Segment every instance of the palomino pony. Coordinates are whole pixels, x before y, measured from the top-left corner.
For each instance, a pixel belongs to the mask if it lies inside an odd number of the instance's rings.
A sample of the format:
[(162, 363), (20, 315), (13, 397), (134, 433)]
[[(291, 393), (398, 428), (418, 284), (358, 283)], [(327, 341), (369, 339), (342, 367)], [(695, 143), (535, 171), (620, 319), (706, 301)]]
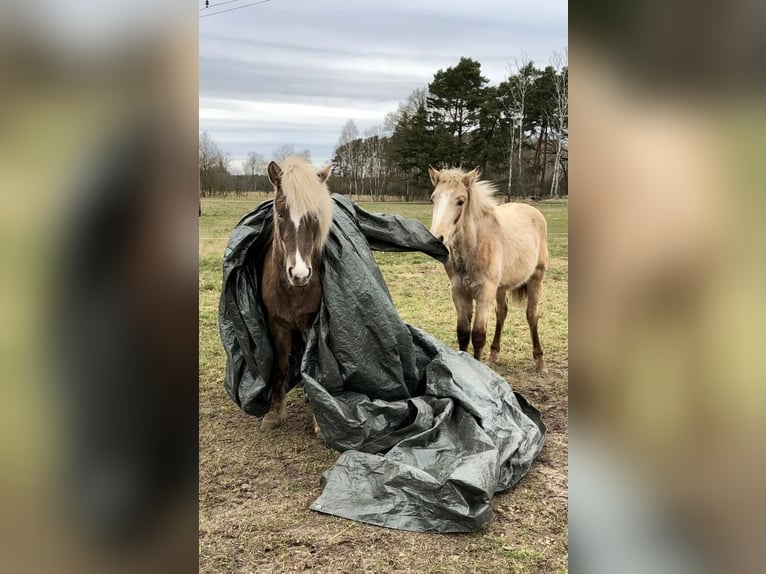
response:
[[(537, 371), (543, 373), (546, 369), (538, 334), (538, 306), (544, 273), (548, 259), (546, 220), (539, 210), (527, 204), (513, 203), (498, 205), (494, 197), (495, 188), (488, 182), (478, 180), (478, 168), (466, 173), (459, 169), (447, 169), (439, 171), (429, 166), (429, 174), (435, 189), (431, 197), (433, 205), (431, 232), (449, 248), (449, 258), (445, 267), (451, 282), (452, 297), (457, 311), (457, 336), (460, 350), (466, 351), (470, 340), (473, 344), (474, 357), (480, 361), (485, 344), (487, 324), (492, 308), (496, 305), (496, 327), (489, 360), (495, 362), (499, 353), (502, 330), (507, 313), (507, 295), (509, 291), (514, 300), (521, 302), (527, 297), (526, 315), (532, 337), (533, 353)], [(471, 327), (474, 299), (476, 303), (476, 316)]]
[[(272, 160), (268, 165), (267, 174), (275, 189), (273, 239), (264, 259), (261, 292), (274, 349), (274, 362), (269, 383), (272, 391), (271, 405), (261, 424), (261, 430), (270, 430), (280, 425), (284, 416), (284, 398), (288, 373), (293, 331), (309, 329), (318, 313), (322, 297), (322, 287), (319, 275), (321, 254), (329, 233), (332, 220), (332, 203), (329, 191), (325, 183), (331, 169), (329, 165), (318, 171), (302, 158), (292, 156), (285, 159), (281, 166)], [(319, 432), (315, 421), (315, 431)]]

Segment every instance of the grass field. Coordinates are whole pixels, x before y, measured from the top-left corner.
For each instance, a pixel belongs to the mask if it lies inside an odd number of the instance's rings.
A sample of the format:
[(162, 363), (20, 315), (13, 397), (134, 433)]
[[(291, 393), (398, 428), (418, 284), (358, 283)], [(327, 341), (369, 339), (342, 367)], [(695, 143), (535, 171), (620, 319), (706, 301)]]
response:
[[(543, 376), (534, 373), (529, 333), (523, 310), (512, 306), (506, 322), (499, 364), (493, 367), (540, 410), (549, 431), (543, 451), (527, 475), (515, 489), (492, 499), (495, 520), (480, 533), (455, 535), (418, 534), (370, 526), (309, 511), (308, 506), (320, 494), (320, 475), (336, 461), (338, 453), (327, 448), (313, 434), (310, 414), (299, 390), (287, 396), (288, 421), (273, 433), (260, 433), (258, 420), (241, 412), (225, 393), (223, 383), (225, 356), (218, 334), (217, 312), (221, 281), (221, 260), (229, 233), (239, 218), (258, 205), (259, 200), (247, 199), (203, 199), (200, 225), (199, 295), (200, 299), (199, 542), (200, 573), (238, 572), (259, 574), (308, 571), (334, 574), (368, 572), (468, 573), (477, 572), (561, 573), (567, 571), (567, 392), (568, 370), (567, 318), (567, 203), (562, 201), (538, 204), (548, 221), (551, 262), (545, 279), (539, 330), (549, 372)], [(402, 318), (456, 347), (455, 312), (449, 293), (449, 284), (442, 265), (424, 255), (379, 253), (375, 255)], [(367, 211), (397, 213), (430, 224), (430, 204), (361, 203)]]

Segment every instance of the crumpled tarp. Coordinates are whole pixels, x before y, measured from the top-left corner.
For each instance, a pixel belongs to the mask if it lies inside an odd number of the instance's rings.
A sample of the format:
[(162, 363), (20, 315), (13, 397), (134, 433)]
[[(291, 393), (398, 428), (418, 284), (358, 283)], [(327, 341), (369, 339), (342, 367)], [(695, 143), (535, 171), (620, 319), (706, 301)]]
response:
[[(334, 194), (334, 219), (322, 262), (323, 301), (317, 318), (304, 341), (295, 339), (288, 386), (293, 387), (301, 380), (327, 446), (342, 452), (335, 466), (322, 475), (323, 492), (310, 509), (384, 527), (427, 532), (465, 532), (479, 530), (492, 519), (490, 497), (515, 485), (525, 474), (544, 444), (545, 428), (538, 413), (496, 373), (466, 353), (456, 351), (400, 318), (370, 250), (391, 251), (419, 251), (444, 262), (448, 251), (419, 222), (397, 216), (369, 214), (344, 197)], [(262, 257), (272, 237), (272, 201), (267, 201), (239, 221), (232, 234), (224, 256), (219, 331), (228, 356), (224, 386), (232, 399), (248, 414), (261, 416), (269, 409), (270, 391), (267, 387), (273, 356), (259, 292), (258, 274)]]

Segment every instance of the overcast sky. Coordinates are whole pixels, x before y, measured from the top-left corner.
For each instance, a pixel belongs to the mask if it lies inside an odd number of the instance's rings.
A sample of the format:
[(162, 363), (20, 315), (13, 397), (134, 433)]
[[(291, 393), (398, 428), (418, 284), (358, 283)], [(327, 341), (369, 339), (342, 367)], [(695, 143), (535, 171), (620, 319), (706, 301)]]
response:
[[(199, 19), (200, 79), (200, 131), (207, 131), (232, 158), (235, 171), (250, 151), (257, 151), (269, 160), (274, 149), (284, 143), (295, 143), (296, 150), (309, 149), (315, 166), (330, 161), (344, 123), (353, 118), (361, 132), (382, 122), (386, 113), (393, 110), (416, 88), (426, 87), (438, 69), (456, 65), (462, 55), (480, 61), (483, 73), (493, 85), (506, 78), (508, 65), (524, 51), (539, 66), (547, 65), (553, 52), (567, 46), (567, 0), (405, 0), (271, 0), (263, 4)], [(206, 14), (255, 1), (243, 0), (214, 8), (213, 4), (223, 0), (212, 0)]]

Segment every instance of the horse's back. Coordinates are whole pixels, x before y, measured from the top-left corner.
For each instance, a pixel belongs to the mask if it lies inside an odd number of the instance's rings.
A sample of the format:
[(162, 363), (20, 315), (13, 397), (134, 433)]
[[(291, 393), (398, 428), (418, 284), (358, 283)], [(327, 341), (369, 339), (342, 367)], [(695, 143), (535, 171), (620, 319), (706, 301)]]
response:
[(527, 251), (530, 258), (535, 258), (534, 265), (542, 264), (547, 265), (548, 256), (547, 239), (547, 223), (542, 212), (535, 207), (525, 203), (516, 203), (512, 202), (499, 205), (495, 208), (496, 216), (505, 236), (515, 246), (515, 250), (518, 254), (518, 250)]

